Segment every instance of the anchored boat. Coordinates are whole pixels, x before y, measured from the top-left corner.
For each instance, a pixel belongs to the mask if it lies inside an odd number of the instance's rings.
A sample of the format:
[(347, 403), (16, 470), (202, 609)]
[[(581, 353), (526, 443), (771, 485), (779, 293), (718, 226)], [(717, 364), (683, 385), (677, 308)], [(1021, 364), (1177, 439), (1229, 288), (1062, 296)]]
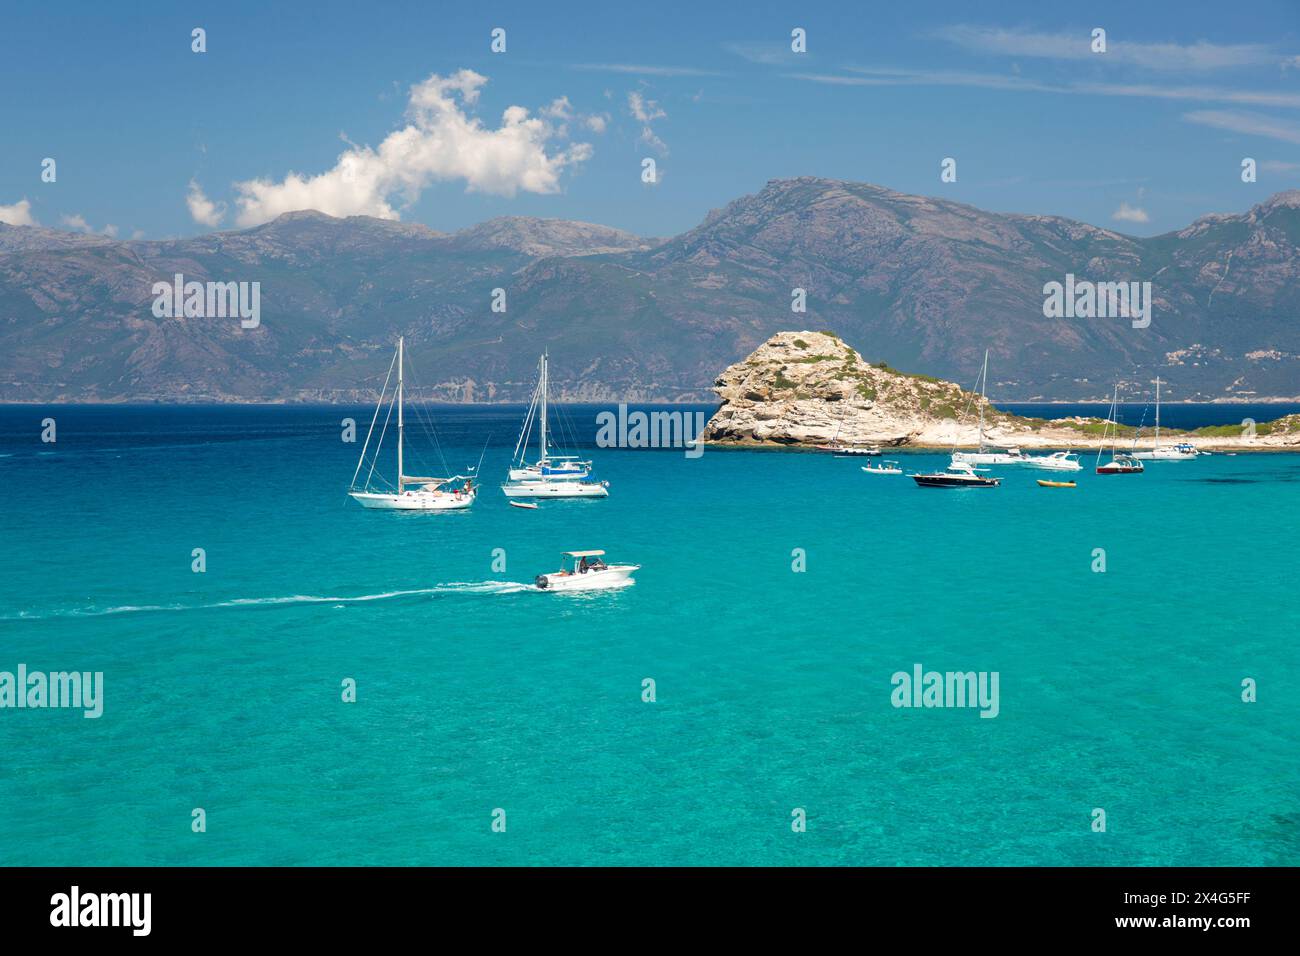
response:
[(1077, 485), (1075, 481), (1057, 481), (1037, 479), (1037, 486), (1049, 488), (1075, 488)]
[(919, 487), (946, 488), (967, 488), (998, 487), (1002, 478), (979, 475), (971, 464), (964, 462), (953, 462), (944, 472), (930, 473), (916, 473), (911, 476)]
[(864, 472), (876, 474), (895, 475), (901, 475), (903, 472), (898, 461), (892, 460), (884, 460), (878, 465), (869, 464), (861, 467)]
[(988, 362), (988, 350), (986, 349), (982, 371), (976, 384), (979, 388), (979, 443), (977, 452), (961, 452), (954, 450), (951, 455), (951, 461), (955, 464), (961, 463), (970, 464), (1021, 464), (1028, 461), (1027, 457), (1018, 447), (1010, 447), (1000, 450), (985, 444), (984, 415), (984, 407), (987, 401), (986, 397)]
[(1031, 456), (1023, 463), (1029, 467), (1058, 471), (1080, 471), (1083, 467), (1079, 461), (1079, 456), (1072, 452), (1058, 451), (1045, 456)]
[[(548, 357), (544, 352), (539, 362), (539, 377), (520, 434), (508, 473), (508, 482), (502, 485), (503, 494), (511, 498), (602, 498), (608, 496), (608, 482), (589, 481), (592, 462), (579, 460), (578, 456), (554, 454), (551, 450), (548, 414)], [(530, 463), (525, 461), (534, 420), (537, 424), (538, 459)]]
[(563, 557), (568, 563), (562, 559), (560, 571), (537, 575), (535, 582), (537, 589), (545, 591), (568, 591), (591, 590), (620, 587), (635, 583), (630, 575), (640, 569), (640, 565), (609, 565), (604, 562), (605, 551), (601, 550), (563, 552)]
[[(437, 512), (468, 509), (478, 495), (472, 476), (429, 477), (411, 476), (404, 473), (405, 422), (404, 417), (404, 339), (400, 338), (367, 435), (348, 494), (366, 509)], [(372, 485), (379, 453), (395, 405), (397, 413), (396, 465), (396, 485), (376, 490)], [(389, 411), (377, 442), (374, 456), (365, 483), (358, 488), (357, 480), (364, 464), (380, 411), (384, 404), (395, 367), (397, 375), (396, 388), (388, 400)]]
[(1160, 441), (1160, 389), (1161, 381), (1158, 376), (1155, 381), (1156, 391), (1155, 434), (1154, 447), (1150, 449), (1132, 452), (1132, 458), (1139, 460), (1168, 461), (1183, 461), (1195, 459), (1199, 454), (1198, 450), (1190, 443), (1182, 442), (1169, 446), (1161, 446)]
[[(1118, 386), (1115, 387), (1111, 407), (1108, 413), (1099, 447), (1095, 471), (1099, 475), (1138, 474), (1144, 472), (1144, 465), (1132, 455), (1117, 452), (1117, 446), (1119, 425), (1118, 420)], [(1106, 435), (1114, 425), (1111, 450), (1112, 456), (1110, 461), (1103, 465), (1100, 460), (1105, 448)]]

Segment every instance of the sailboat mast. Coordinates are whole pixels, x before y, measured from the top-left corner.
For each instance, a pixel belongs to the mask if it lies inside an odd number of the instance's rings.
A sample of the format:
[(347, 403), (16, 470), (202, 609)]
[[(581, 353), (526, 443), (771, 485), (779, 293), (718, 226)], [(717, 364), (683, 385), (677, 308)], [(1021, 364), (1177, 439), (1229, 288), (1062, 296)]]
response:
[(1155, 381), (1156, 389), (1156, 404), (1155, 427), (1155, 447), (1160, 448), (1160, 385), (1161, 383), (1158, 375)]
[(987, 381), (988, 350), (986, 349), (981, 377), (982, 381), (981, 393), (979, 428), (979, 451), (983, 453), (985, 449), (984, 434), (984, 406), (986, 401)]
[(544, 464), (547, 457), (547, 399), (548, 379), (547, 354), (544, 350), (541, 360), (541, 401), (539, 447), (539, 464)]
[(403, 374), (404, 358), (404, 337), (399, 337), (398, 356), (398, 374), (397, 391), (398, 413), (397, 464), (397, 488), (399, 496), (403, 491), (403, 449), (404, 427), (403, 407), (404, 403), (404, 378)]

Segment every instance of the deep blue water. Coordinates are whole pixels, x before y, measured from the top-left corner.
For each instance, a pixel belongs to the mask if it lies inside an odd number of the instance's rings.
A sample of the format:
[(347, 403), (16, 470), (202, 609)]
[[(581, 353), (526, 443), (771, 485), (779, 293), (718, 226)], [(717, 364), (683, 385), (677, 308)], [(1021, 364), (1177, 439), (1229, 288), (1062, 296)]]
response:
[[(0, 669), (104, 671), (105, 713), (96, 721), (65, 710), (0, 710), (0, 864), (1300, 864), (1300, 660), (1295, 569), (1300, 529), (1300, 455), (1218, 455), (1119, 479), (1083, 474), (1072, 492), (1038, 489), (1033, 473), (1008, 470), (999, 490), (943, 493), (860, 471), (858, 461), (813, 454), (710, 450), (694, 461), (677, 452), (594, 451), (611, 498), (512, 510), (494, 488), (516, 439), (520, 408), (434, 408), (449, 466), (474, 464), (488, 435), (482, 498), (466, 513), (430, 516), (365, 512), (344, 496), (359, 448), (339, 440), (344, 415), (368, 424), (370, 408), (2, 408), (0, 420)], [(999, 672), (1000, 715), (983, 720), (971, 709), (894, 709), (890, 676), (919, 662), (930, 669)], [(576, 547), (644, 565), (633, 588), (592, 595), (539, 594), (522, 586)], [(595, 408), (568, 409), (575, 432), (591, 437)], [(907, 469), (940, 466), (942, 455), (907, 454)], [(40, 419), (57, 418), (58, 442), (40, 443)], [(1241, 702), (1242, 679), (1258, 681), (1258, 703)], [(808, 811), (807, 833), (790, 831), (794, 807)], [(357, 680), (357, 703), (340, 701), (342, 679)], [(190, 832), (194, 807), (206, 809), (207, 833)], [(195, 547), (207, 550), (207, 573), (190, 571)], [(1107, 811), (1107, 833), (1091, 832), (1093, 808)], [(506, 809), (507, 832), (492, 833), (492, 810)], [(642, 702), (642, 679), (656, 680), (657, 702)], [(1092, 571), (1096, 548), (1106, 550), (1106, 573)], [(506, 571), (493, 571), (494, 549), (505, 549)]]

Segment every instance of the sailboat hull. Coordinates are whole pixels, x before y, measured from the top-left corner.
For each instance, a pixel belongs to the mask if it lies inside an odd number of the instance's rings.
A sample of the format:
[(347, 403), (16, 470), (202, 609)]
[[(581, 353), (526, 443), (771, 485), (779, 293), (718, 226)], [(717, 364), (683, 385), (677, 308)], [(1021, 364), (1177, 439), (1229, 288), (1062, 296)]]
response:
[(422, 491), (406, 491), (402, 494), (378, 492), (350, 492), (349, 495), (366, 509), (431, 512), (449, 511), (468, 509), (473, 503), (477, 493), (433, 492)]
[(954, 452), (951, 456), (952, 463), (1010, 465), (1027, 463), (1027, 457), (1022, 454), (1017, 454), (998, 452)]
[(608, 489), (604, 483), (586, 482), (568, 480), (555, 482), (551, 481), (524, 481), (508, 483), (502, 486), (503, 493), (510, 498), (603, 498), (608, 496)]
[(1132, 457), (1138, 460), (1149, 461), (1186, 461), (1196, 459), (1197, 453), (1193, 452), (1185, 452), (1172, 448), (1157, 448), (1159, 449), (1136, 451), (1132, 453)]

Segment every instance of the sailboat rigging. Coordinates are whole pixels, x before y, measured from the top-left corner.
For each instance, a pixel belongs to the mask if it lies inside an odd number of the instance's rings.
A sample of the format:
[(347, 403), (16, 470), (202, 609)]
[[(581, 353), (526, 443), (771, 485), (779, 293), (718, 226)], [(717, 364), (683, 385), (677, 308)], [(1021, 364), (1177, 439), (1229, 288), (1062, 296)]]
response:
[(1018, 447), (1008, 447), (1001, 451), (996, 451), (993, 446), (986, 445), (985, 438), (984, 407), (987, 401), (986, 397), (988, 364), (988, 351), (986, 348), (982, 370), (976, 384), (979, 388), (979, 443), (977, 452), (959, 452), (954, 449), (951, 455), (952, 464), (1016, 464), (1025, 462), (1028, 458)]
[(1198, 450), (1191, 444), (1187, 442), (1181, 442), (1171, 446), (1161, 446), (1160, 441), (1160, 389), (1161, 381), (1158, 375), (1155, 381), (1156, 391), (1155, 436), (1153, 449), (1132, 452), (1132, 457), (1141, 460), (1174, 461), (1182, 461), (1194, 459), (1199, 455)]
[[(426, 477), (406, 475), (404, 467), (405, 433), (405, 367), (404, 338), (399, 338), (393, 362), (386, 377), (348, 494), (366, 509), (417, 511), (464, 510), (472, 505), (477, 495), (472, 476)], [(397, 412), (396, 489), (376, 489), (372, 487), (380, 449), (395, 407)], [(388, 410), (365, 482), (358, 487), (358, 478), (366, 460), (380, 410), (384, 406), (394, 369), (397, 375), (396, 387), (388, 401)]]
[[(539, 361), (538, 379), (507, 474), (507, 482), (502, 485), (503, 494), (511, 498), (608, 497), (608, 482), (589, 481), (592, 462), (573, 455), (556, 454), (552, 450), (548, 402), (548, 355), (544, 352)], [(537, 425), (537, 461), (527, 462), (530, 435), (535, 421)]]
[[(1102, 475), (1143, 473), (1144, 469), (1143, 463), (1130, 454), (1117, 453), (1117, 448), (1119, 433), (1118, 410), (1118, 385), (1114, 390), (1112, 402), (1104, 425), (1098, 452), (1095, 470), (1096, 474)], [(1103, 465), (1100, 461), (1106, 446), (1106, 436), (1112, 425), (1114, 426), (1111, 448), (1111, 460)]]

